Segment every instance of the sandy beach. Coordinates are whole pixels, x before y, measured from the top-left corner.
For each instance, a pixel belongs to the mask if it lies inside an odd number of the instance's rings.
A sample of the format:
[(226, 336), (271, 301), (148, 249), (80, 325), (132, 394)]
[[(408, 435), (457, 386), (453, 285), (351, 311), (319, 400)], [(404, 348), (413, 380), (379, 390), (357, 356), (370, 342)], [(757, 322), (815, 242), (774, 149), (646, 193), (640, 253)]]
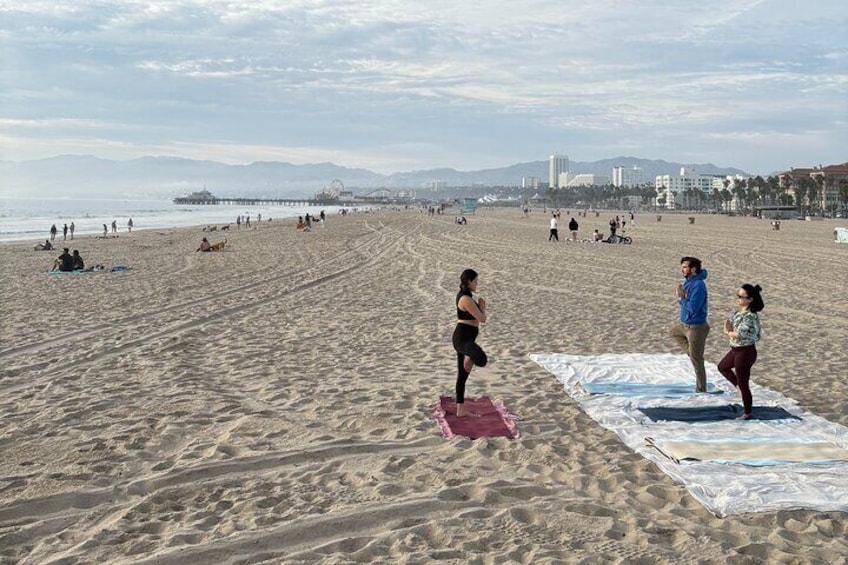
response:
[[(728, 349), (719, 324), (735, 307), (736, 289), (745, 281), (763, 286), (765, 337), (751, 378), (831, 421), (848, 426), (848, 246), (833, 243), (833, 228), (845, 220), (787, 221), (775, 232), (766, 220), (699, 215), (690, 225), (685, 214), (642, 213), (626, 229), (634, 244), (548, 243), (548, 215), (537, 209), (526, 219), (518, 209), (480, 209), (465, 226), (411, 209), (329, 216), (325, 226), (300, 233), (291, 221), (264, 222), (258, 229), (208, 233), (196, 228), (120, 233), (118, 238), (79, 237), (67, 246), (79, 249), (87, 264), (130, 265), (130, 271), (57, 276), (45, 274), (57, 253), (33, 251), (34, 241), (0, 245), (0, 563), (481, 563), (847, 563), (848, 514), (796, 509), (716, 518), (662, 472), (584, 414), (551, 375), (528, 358), (529, 353), (678, 353), (666, 331), (678, 314), (674, 293), (681, 255), (699, 256), (708, 270), (712, 326), (705, 357), (716, 364)], [(443, 439), (430, 413), (439, 396), (453, 394), (456, 359), (450, 342), (459, 272), (476, 268), (490, 317), (478, 338), (491, 363), (472, 372), (467, 394), (501, 399), (520, 419), (520, 439)], [(608, 211), (578, 218), (582, 237), (607, 229)], [(203, 235), (229, 242), (221, 253), (194, 252)]]

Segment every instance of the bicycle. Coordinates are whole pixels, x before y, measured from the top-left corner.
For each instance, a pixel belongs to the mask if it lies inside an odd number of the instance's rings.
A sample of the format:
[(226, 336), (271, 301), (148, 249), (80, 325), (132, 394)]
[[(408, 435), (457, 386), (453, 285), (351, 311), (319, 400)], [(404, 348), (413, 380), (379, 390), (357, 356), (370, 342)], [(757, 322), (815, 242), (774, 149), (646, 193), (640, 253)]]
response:
[(628, 236), (624, 236), (617, 234), (612, 234), (607, 238), (601, 241), (605, 243), (615, 243), (628, 244), (632, 244), (632, 238)]

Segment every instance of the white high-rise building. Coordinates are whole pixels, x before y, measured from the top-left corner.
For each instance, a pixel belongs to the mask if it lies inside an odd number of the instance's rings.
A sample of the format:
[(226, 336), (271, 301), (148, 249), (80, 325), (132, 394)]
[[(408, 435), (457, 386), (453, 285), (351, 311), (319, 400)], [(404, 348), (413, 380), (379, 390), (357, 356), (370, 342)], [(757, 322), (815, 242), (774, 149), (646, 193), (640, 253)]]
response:
[(656, 202), (658, 206), (663, 206), (669, 209), (680, 208), (690, 208), (695, 207), (709, 198), (712, 188), (712, 176), (698, 174), (695, 170), (682, 167), (679, 175), (660, 175), (655, 177), (655, 188), (658, 194)]
[(549, 186), (552, 188), (559, 188), (564, 185), (560, 185), (560, 175), (563, 173), (567, 173), (569, 169), (569, 164), (568, 155), (552, 154), (549, 158)]
[(617, 187), (635, 187), (641, 185), (644, 181), (642, 168), (636, 167), (629, 168), (618, 166), (613, 168), (612, 184)]

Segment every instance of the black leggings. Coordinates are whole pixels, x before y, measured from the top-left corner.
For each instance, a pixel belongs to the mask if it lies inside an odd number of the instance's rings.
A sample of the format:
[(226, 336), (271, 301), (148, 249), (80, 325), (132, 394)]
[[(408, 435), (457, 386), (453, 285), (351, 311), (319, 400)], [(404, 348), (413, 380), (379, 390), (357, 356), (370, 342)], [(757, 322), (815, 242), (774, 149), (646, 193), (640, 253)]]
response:
[(750, 415), (752, 411), (752, 396), (749, 385), (750, 377), (750, 371), (757, 359), (757, 351), (755, 345), (750, 345), (731, 349), (719, 363), (717, 367), (719, 371), (730, 383), (739, 388), (742, 397), (744, 414)]
[(465, 386), (469, 373), (464, 367), (465, 356), (470, 357), (476, 366), (482, 367), (487, 364), (487, 356), (480, 346), (475, 341), (479, 333), (478, 327), (465, 324), (458, 323), (453, 333), (452, 342), (457, 355), (456, 403), (460, 404), (464, 403)]

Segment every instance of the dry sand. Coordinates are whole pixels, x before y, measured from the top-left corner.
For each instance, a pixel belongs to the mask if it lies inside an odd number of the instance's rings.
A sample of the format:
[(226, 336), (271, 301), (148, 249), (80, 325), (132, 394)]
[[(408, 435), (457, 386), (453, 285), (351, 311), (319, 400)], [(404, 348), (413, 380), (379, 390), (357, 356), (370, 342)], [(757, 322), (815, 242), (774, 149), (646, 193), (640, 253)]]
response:
[[(78, 238), (73, 243), (89, 264), (132, 265), (130, 272), (56, 276), (44, 274), (54, 254), (32, 251), (33, 242), (1, 245), (2, 327), (0, 350), (0, 562), (7, 563), (509, 563), (846, 563), (848, 518), (844, 513), (798, 510), (715, 518), (663, 473), (581, 412), (553, 377), (527, 358), (528, 353), (675, 352), (666, 330), (677, 314), (673, 291), (682, 254), (700, 256), (709, 272), (713, 330), (707, 345), (707, 359), (716, 363), (727, 349), (718, 324), (733, 308), (737, 286), (750, 280), (764, 286), (766, 335), (752, 378), (830, 420), (848, 426), (848, 246), (833, 244), (834, 221), (785, 221), (780, 232), (757, 219), (701, 216), (690, 226), (683, 215), (639, 214), (633, 245), (548, 243), (548, 214), (480, 209), (465, 227), (411, 210), (329, 217), (326, 228), (296, 233), (291, 222), (263, 223), (259, 229), (230, 232), (224, 253), (195, 253), (201, 229), (121, 233), (117, 239)], [(478, 270), (490, 317), (479, 338), (492, 363), (470, 375), (468, 394), (502, 399), (521, 418), (521, 439), (443, 440), (429, 411), (440, 395), (452, 393), (455, 357), (449, 341), (459, 272), (468, 266)], [(583, 235), (605, 227), (609, 214), (579, 219)]]

